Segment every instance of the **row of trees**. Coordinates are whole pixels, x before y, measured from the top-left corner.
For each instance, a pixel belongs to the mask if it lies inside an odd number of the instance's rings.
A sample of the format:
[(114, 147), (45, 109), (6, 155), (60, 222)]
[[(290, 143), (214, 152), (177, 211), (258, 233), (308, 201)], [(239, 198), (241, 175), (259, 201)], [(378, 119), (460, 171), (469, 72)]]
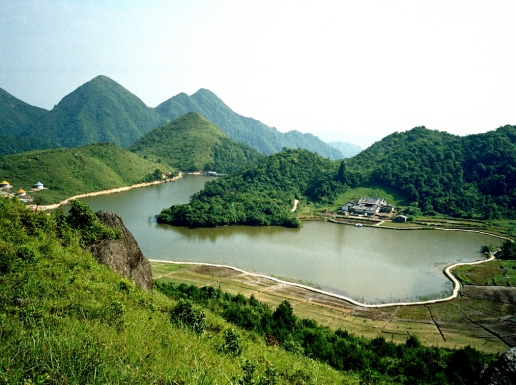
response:
[(302, 354), (327, 363), (338, 370), (353, 371), (359, 373), (364, 383), (429, 384), (470, 384), (476, 377), (483, 364), (495, 358), (468, 347), (460, 350), (453, 350), (422, 346), (415, 336), (410, 336), (404, 344), (398, 345), (386, 341), (381, 337), (370, 340), (355, 336), (343, 330), (333, 331), (308, 319), (301, 319), (295, 315), (289, 301), (284, 301), (274, 310), (254, 297), (246, 298), (242, 294), (232, 295), (211, 287), (199, 287), (182, 284), (164, 283), (157, 281), (154, 285), (160, 292), (179, 300), (189, 300), (220, 314), (228, 321), (241, 328), (261, 335), (269, 344), (278, 345), (287, 350), (298, 354)]

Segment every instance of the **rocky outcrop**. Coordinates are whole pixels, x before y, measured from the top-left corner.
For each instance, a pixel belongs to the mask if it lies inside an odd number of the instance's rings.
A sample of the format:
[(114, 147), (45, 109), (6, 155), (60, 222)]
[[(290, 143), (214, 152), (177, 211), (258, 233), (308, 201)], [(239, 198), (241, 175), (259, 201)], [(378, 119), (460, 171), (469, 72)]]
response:
[(108, 211), (100, 211), (96, 213), (98, 218), (103, 224), (112, 228), (118, 228), (122, 234), (122, 239), (116, 240), (104, 240), (89, 246), (91, 252), (98, 262), (106, 265), (112, 270), (131, 280), (137, 285), (146, 290), (152, 290), (152, 278), (150, 264), (141, 251), (135, 239), (125, 226), (118, 215)]
[(516, 347), (513, 347), (502, 355), (495, 363), (485, 368), (482, 372), (479, 380), (475, 385), (512, 385), (516, 384)]

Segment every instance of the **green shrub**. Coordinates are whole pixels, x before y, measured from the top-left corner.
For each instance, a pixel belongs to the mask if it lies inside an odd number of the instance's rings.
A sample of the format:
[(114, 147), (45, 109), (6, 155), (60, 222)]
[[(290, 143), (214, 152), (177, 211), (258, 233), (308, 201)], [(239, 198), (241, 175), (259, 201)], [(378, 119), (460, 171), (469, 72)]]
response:
[(242, 338), (238, 332), (234, 328), (230, 328), (225, 330), (223, 338), (223, 343), (221, 347), (221, 352), (234, 356), (238, 356), (242, 354), (243, 349), (243, 345)]
[(181, 327), (185, 327), (191, 329), (197, 334), (202, 334), (206, 326), (206, 317), (204, 311), (198, 308), (193, 306), (191, 302), (187, 300), (180, 300), (178, 304), (171, 309), (170, 314), (171, 322), (175, 323)]

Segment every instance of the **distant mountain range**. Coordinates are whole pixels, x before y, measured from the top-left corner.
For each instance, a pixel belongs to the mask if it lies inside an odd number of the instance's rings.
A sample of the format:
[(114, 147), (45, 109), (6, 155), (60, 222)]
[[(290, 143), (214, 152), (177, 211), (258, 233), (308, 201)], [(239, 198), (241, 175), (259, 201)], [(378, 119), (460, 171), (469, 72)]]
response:
[(355, 144), (347, 143), (339, 141), (334, 141), (336, 142), (329, 142), (328, 144), (334, 148), (335, 148), (341, 152), (345, 158), (350, 158), (360, 153), (363, 149)]
[(31, 138), (24, 146), (0, 146), (0, 155), (50, 146), (74, 147), (99, 142), (112, 142), (126, 149), (151, 130), (183, 115), (189, 112), (197, 112), (218, 127), (235, 141), (246, 144), (265, 154), (269, 154), (280, 151), (283, 147), (308, 149), (331, 159), (340, 159), (346, 157), (341, 152), (313, 135), (292, 131), (283, 133), (254, 119), (241, 116), (233, 111), (212, 92), (202, 89), (190, 96), (182, 93), (173, 97), (154, 108), (147, 107), (139, 98), (114, 81), (104, 76), (98, 76), (64, 97), (51, 111), (29, 105), (0, 89), (0, 137), (14, 135), (18, 137)]

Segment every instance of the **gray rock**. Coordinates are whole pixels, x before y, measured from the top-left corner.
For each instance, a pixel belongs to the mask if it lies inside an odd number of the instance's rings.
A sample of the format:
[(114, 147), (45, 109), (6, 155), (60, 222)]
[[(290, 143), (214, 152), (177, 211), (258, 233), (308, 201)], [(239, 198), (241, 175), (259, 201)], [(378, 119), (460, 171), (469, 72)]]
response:
[(476, 384), (479, 385), (512, 385), (516, 384), (516, 347), (513, 347), (502, 355), (497, 362), (485, 368), (484, 369), (481, 374), (479, 380)]
[(125, 226), (122, 220), (118, 215), (108, 211), (100, 211), (95, 214), (103, 224), (113, 228), (119, 228), (122, 234), (122, 239), (118, 240), (107, 240), (101, 241), (89, 246), (91, 253), (98, 262), (106, 265), (112, 270), (131, 280), (137, 285), (146, 290), (151, 290), (153, 285), (150, 264), (141, 251), (135, 239)]

